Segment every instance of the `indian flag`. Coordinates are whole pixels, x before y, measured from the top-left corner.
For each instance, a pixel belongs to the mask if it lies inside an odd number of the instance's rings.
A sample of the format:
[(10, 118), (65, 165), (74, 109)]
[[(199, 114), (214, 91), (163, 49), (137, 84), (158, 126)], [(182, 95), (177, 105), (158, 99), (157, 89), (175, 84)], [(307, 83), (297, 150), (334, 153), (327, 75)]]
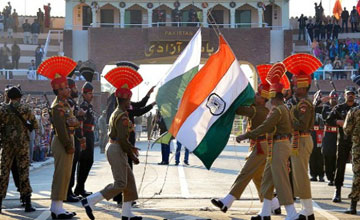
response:
[(157, 94), (156, 98), (156, 102), (167, 127), (169, 128), (177, 111), (179, 104), (184, 92), (186, 87), (193, 77), (198, 72), (201, 58), (201, 51), (202, 41), (201, 28), (195, 34), (192, 39), (174, 63), (160, 83), (160, 87)]
[(236, 58), (230, 47), (222, 36), (220, 36), (218, 51), (209, 58), (207, 62), (202, 68), (194, 77), (188, 85), (184, 93), (179, 107), (169, 131), (176, 139), (196, 155), (209, 170), (214, 161), (222, 151), (227, 143), (231, 132), (236, 110), (239, 106), (246, 105), (250, 105), (253, 101), (254, 95), (254, 91), (245, 75), (242, 71)]

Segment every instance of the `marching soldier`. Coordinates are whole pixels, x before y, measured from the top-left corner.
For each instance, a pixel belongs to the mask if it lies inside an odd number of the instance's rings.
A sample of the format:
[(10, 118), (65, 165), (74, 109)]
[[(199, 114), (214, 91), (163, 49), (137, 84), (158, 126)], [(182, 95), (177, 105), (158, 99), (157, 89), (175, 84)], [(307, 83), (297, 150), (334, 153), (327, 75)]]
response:
[[(292, 175), (294, 191), (294, 196), (299, 197), (303, 208), (300, 212), (298, 219), (306, 219), (310, 220), (315, 219), (312, 202), (310, 181), (308, 175), (308, 166), (311, 153), (313, 149), (313, 142), (310, 134), (310, 130), (313, 129), (315, 117), (315, 109), (308, 97), (308, 90), (310, 89), (311, 81), (311, 74), (322, 65), (318, 59), (308, 54), (295, 54), (285, 59), (284, 62), (289, 72), (293, 74), (292, 82), (293, 81), (295, 95), (288, 101), (288, 105), (293, 123), (293, 135), (292, 139), (293, 153), (291, 157)], [(300, 60), (305, 62), (297, 62)], [(312, 65), (307, 65), (308, 62)]]
[(285, 66), (281, 63), (277, 63), (270, 70), (266, 79), (271, 85), (270, 89), (271, 103), (272, 107), (265, 121), (255, 129), (247, 132), (235, 138), (239, 142), (248, 138), (255, 139), (258, 137), (267, 133), (274, 133), (273, 138), (273, 145), (268, 145), (268, 159), (265, 168), (261, 184), (261, 194), (264, 195), (264, 200), (262, 209), (259, 215), (251, 218), (253, 220), (270, 219), (271, 211), (271, 201), (273, 197), (273, 189), (275, 187), (280, 204), (285, 206), (287, 213), (286, 219), (295, 219), (297, 215), (294, 205), (287, 164), (291, 151), (290, 139), (291, 131), (291, 122), (289, 112), (283, 102), (284, 97), (283, 92), (284, 85), (279, 81), (285, 72)]
[(338, 95), (335, 90), (332, 90), (329, 95), (330, 101), (326, 104), (324, 104), (322, 112), (322, 118), (324, 119), (325, 127), (325, 132), (322, 144), (322, 150), (324, 158), (325, 171), (327, 178), (329, 182), (328, 185), (333, 187), (334, 183), (334, 179), (336, 167), (337, 135), (337, 126), (335, 122), (329, 122), (326, 120), (328, 117), (331, 111), (337, 104)]
[(0, 107), (0, 117), (5, 125), (5, 127), (2, 135), (5, 137), (2, 144), (0, 159), (1, 168), (0, 183), (0, 214), (1, 210), (2, 199), (5, 198), (8, 186), (10, 169), (15, 160), (18, 169), (19, 183), (19, 189), (21, 196), (25, 202), (25, 212), (31, 212), (35, 211), (31, 204), (31, 197), (32, 189), (30, 185), (29, 174), (29, 168), (30, 164), (29, 155), (29, 140), (30, 142), (29, 134), (33, 129), (37, 129), (38, 125), (34, 115), (29, 106), (20, 103), (22, 95), (21, 88), (14, 86), (7, 90), (7, 96), (10, 100), (9, 103)]
[[(72, 170), (67, 197), (66, 202), (79, 202), (80, 200), (73, 192), (72, 188), (73, 188), (75, 181), (75, 172), (79, 161), (79, 157), (81, 149), (85, 149), (85, 139), (83, 136), (82, 131), (80, 127), (79, 127), (75, 129), (74, 138), (74, 143), (75, 149), (73, 161)], [(78, 98), (78, 89), (77, 89), (75, 81), (68, 77), (67, 81), (70, 89), (70, 97), (68, 98), (68, 102), (73, 111), (74, 114), (77, 118), (80, 121), (82, 117), (83, 117), (85, 113), (79, 106), (76, 101), (76, 98)]]
[[(250, 144), (251, 154), (247, 157), (246, 162), (232, 186), (229, 194), (221, 199), (211, 199), (212, 204), (216, 206), (225, 213), (231, 206), (235, 199), (240, 199), (243, 192), (251, 180), (253, 180), (259, 195), (260, 200), (263, 201), (263, 197), (260, 191), (262, 177), (266, 163), (268, 138), (266, 133), (265, 135), (260, 136), (255, 139), (251, 139)], [(258, 91), (255, 95), (255, 101), (253, 105), (249, 106), (242, 106), (237, 109), (236, 114), (248, 117), (249, 119), (249, 131), (253, 130), (259, 126), (267, 117), (269, 110), (265, 105), (269, 98), (270, 84), (266, 80), (266, 76), (272, 65), (259, 65), (257, 68), (260, 77), (261, 83), (258, 87)], [(280, 214), (282, 209), (278, 208), (275, 214)]]
[[(353, 171), (354, 175), (353, 180), (351, 192), (349, 195), (351, 202), (350, 208), (344, 213), (351, 214), (358, 214), (356, 209), (357, 203), (360, 199), (360, 107), (358, 106), (351, 109), (347, 114), (345, 120), (343, 129), (344, 133), (347, 137), (351, 137), (352, 141), (352, 161)], [(360, 80), (357, 84), (360, 85)]]
[(73, 71), (77, 63), (68, 57), (52, 57), (41, 63), (38, 69), (38, 73), (51, 79), (51, 85), (56, 96), (56, 97), (51, 106), (51, 113), (53, 126), (55, 134), (52, 140), (51, 146), (54, 158), (54, 166), (55, 166), (52, 185), (51, 196), (51, 206), (50, 208), (52, 219), (70, 219), (77, 214), (76, 213), (66, 211), (63, 207), (63, 201), (67, 199), (69, 184), (71, 176), (74, 152), (75, 152), (74, 139), (74, 134), (75, 128), (79, 127), (80, 123), (73, 114), (72, 108), (68, 102), (68, 98), (70, 97), (70, 91), (66, 77)]
[(128, 155), (136, 165), (139, 163), (138, 156), (138, 149), (133, 146), (129, 141), (129, 134), (133, 129), (133, 125), (130, 120), (127, 111), (130, 106), (130, 101), (132, 93), (130, 89), (141, 83), (142, 79), (140, 75), (134, 70), (128, 67), (118, 67), (113, 69), (104, 76), (111, 84), (117, 88), (115, 94), (118, 103), (117, 107), (110, 117), (109, 128), (109, 142), (106, 147), (106, 155), (111, 167), (112, 173), (113, 173), (114, 183), (107, 185), (104, 189), (85, 198), (81, 201), (89, 218), (94, 219), (93, 211), (95, 204), (104, 199), (109, 200), (120, 193), (123, 192), (122, 217), (123, 220), (141, 220), (142, 217), (134, 215), (131, 210), (131, 205), (134, 200), (138, 199), (138, 195), (136, 189), (135, 178), (128, 162)]
[(341, 188), (343, 185), (345, 173), (346, 163), (349, 157), (352, 145), (351, 137), (344, 135), (343, 126), (345, 118), (347, 113), (352, 107), (356, 107), (355, 98), (356, 90), (354, 86), (350, 86), (345, 89), (345, 95), (344, 93), (345, 102), (341, 104), (336, 105), (330, 113), (327, 119), (327, 123), (336, 124), (338, 127), (339, 134), (338, 135), (338, 139), (337, 156), (336, 163), (335, 180), (335, 184), (336, 190), (334, 195), (333, 202), (338, 203), (336, 202), (341, 202)]
[(82, 87), (83, 99), (84, 101), (80, 104), (80, 108), (85, 112), (82, 122), (82, 133), (86, 140), (86, 147), (80, 153), (77, 171), (77, 184), (74, 192), (77, 196), (81, 195), (82, 197), (86, 197), (92, 193), (85, 190), (85, 184), (94, 161), (94, 146), (95, 138), (94, 134), (95, 122), (93, 107), (91, 103), (93, 98), (93, 87), (90, 82), (86, 82)]

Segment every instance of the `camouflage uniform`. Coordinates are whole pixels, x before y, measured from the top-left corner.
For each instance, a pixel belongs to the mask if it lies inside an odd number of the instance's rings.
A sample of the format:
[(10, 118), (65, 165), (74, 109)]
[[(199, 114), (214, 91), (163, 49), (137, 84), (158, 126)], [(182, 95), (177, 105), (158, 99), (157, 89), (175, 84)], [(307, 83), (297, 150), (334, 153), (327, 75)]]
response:
[[(5, 138), (3, 140), (0, 159), (1, 168), (0, 171), (0, 198), (5, 198), (8, 186), (10, 169), (14, 159), (16, 158), (17, 165), (20, 179), (19, 190), (22, 197), (29, 196), (31, 195), (32, 189), (30, 185), (29, 174), (29, 167), (30, 163), (29, 158), (29, 136), (28, 129), (24, 126), (22, 122), (15, 114), (10, 107), (10, 105), (3, 105), (0, 109), (0, 117), (5, 125), (6, 125), (2, 133)], [(25, 120), (29, 121), (33, 126), (36, 130), (38, 127), (37, 121), (29, 106), (22, 104), (18, 102), (13, 102), (12, 104), (15, 109), (20, 113)]]
[(352, 163), (354, 176), (353, 179), (352, 189), (350, 195), (349, 193), (349, 198), (355, 201), (359, 201), (360, 199), (360, 107), (358, 106), (359, 107), (352, 108), (348, 113), (345, 120), (343, 129), (346, 136), (352, 137)]

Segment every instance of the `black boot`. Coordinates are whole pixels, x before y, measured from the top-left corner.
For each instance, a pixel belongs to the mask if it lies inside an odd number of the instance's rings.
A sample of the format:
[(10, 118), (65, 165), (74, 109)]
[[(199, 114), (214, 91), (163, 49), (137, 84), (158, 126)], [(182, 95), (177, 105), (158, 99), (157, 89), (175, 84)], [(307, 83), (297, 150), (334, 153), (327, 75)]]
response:
[(341, 185), (340, 187), (336, 186), (336, 190), (333, 198), (333, 202), (336, 203), (340, 203), (341, 201)]
[(357, 209), (356, 211), (357, 205), (357, 201), (353, 200), (351, 200), (350, 209), (346, 210), (345, 213), (348, 214), (356, 215), (357, 213)]
[(30, 196), (26, 196), (24, 197), (25, 201), (25, 212), (31, 212), (36, 211), (36, 209), (32, 207), (31, 202), (31, 196), (29, 195)]

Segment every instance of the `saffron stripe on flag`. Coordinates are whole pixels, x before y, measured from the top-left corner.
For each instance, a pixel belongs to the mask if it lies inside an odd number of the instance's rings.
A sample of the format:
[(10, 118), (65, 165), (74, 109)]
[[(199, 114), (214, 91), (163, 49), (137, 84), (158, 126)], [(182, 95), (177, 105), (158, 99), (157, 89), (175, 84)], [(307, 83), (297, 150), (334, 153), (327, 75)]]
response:
[[(220, 80), (227, 72), (227, 71), (235, 60), (236, 60), (234, 55), (230, 48), (222, 37), (220, 37), (219, 48), (217, 52), (211, 56), (207, 62), (202, 68), (194, 77), (186, 88), (181, 101), (180, 106), (175, 116), (169, 131), (174, 136), (176, 136), (180, 128), (188, 116), (209, 96), (210, 92), (214, 90)], [(199, 85), (201, 85), (201, 90), (199, 89)]]

